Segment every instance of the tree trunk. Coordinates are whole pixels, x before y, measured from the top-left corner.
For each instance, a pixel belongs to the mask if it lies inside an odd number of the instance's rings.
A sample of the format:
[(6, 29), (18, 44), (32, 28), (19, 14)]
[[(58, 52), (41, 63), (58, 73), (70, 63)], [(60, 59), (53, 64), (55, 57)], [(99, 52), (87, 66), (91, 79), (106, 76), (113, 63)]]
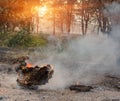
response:
[(57, 34), (55, 32), (56, 29), (55, 28), (56, 25), (55, 20), (55, 6), (53, 9), (53, 35)]

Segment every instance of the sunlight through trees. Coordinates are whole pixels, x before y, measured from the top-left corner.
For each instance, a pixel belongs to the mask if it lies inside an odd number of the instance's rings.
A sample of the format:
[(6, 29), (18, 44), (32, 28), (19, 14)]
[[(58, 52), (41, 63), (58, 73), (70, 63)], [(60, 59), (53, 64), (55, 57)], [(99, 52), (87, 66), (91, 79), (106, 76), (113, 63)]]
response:
[[(78, 23), (80, 29), (83, 35), (87, 35), (86, 34), (91, 23), (92, 24), (96, 24), (96, 27), (95, 27), (98, 31), (102, 31), (104, 33), (109, 33), (109, 32), (111, 29), (111, 22), (110, 17), (105, 15), (104, 12), (108, 10), (105, 7), (106, 4), (110, 4), (113, 2), (118, 2), (119, 4), (119, 0), (105, 0), (107, 1), (101, 0), (33, 0), (0, 0), (0, 30), (1, 32), (10, 31), (15, 31), (15, 29), (17, 26), (19, 30), (25, 29), (31, 33), (33, 32), (34, 28), (34, 19), (36, 19), (36, 27), (38, 27), (36, 32), (39, 33), (39, 29), (43, 29), (39, 26), (41, 20), (44, 19), (49, 22), (50, 20), (52, 24), (51, 23), (52, 34), (63, 34), (65, 33), (70, 34), (72, 30), (72, 27), (74, 27), (74, 23)], [(59, 28), (59, 32), (58, 30)]]

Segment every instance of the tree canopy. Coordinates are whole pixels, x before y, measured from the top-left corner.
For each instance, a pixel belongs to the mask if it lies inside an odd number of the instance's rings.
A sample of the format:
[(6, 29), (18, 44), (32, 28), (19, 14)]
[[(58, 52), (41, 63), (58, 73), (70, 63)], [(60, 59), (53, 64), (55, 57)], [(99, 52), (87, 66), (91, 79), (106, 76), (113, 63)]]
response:
[[(53, 22), (53, 34), (57, 33), (56, 32), (56, 28), (58, 25), (62, 33), (64, 29), (68, 34), (69, 34), (71, 30), (71, 26), (75, 16), (79, 16), (80, 20), (81, 29), (84, 36), (87, 32), (88, 26), (92, 21), (96, 21), (98, 25), (98, 29), (100, 29), (103, 33), (107, 33), (111, 30), (110, 25), (111, 24), (110, 21), (109, 17), (104, 14), (104, 10), (106, 10), (105, 6), (106, 4), (110, 4), (113, 2), (118, 2), (119, 4), (119, 0), (0, 0), (0, 31), (6, 31), (11, 30), (13, 31), (16, 26), (19, 26), (21, 28), (25, 28), (29, 31), (32, 31), (33, 21), (32, 17), (36, 17), (35, 16), (32, 9), (38, 6), (43, 6), (44, 4), (50, 7), (51, 8), (49, 12), (47, 13), (53, 14), (52, 15), (52, 19), (50, 14), (46, 17), (50, 18)], [(65, 27), (65, 29), (63, 28)]]

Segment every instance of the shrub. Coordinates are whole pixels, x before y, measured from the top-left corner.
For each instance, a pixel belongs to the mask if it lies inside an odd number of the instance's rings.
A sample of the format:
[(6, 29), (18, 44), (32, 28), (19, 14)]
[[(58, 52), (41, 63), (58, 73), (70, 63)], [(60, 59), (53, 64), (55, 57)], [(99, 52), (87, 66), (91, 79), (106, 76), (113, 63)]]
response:
[(4, 32), (6, 33), (1, 32), (0, 35), (0, 46), (7, 46), (8, 41), (12, 38), (14, 34), (11, 32)]
[(41, 36), (34, 36), (23, 31), (18, 32), (16, 35), (15, 35), (9, 40), (7, 45), (10, 47), (36, 47), (43, 46), (47, 44), (47, 39), (46, 39)]

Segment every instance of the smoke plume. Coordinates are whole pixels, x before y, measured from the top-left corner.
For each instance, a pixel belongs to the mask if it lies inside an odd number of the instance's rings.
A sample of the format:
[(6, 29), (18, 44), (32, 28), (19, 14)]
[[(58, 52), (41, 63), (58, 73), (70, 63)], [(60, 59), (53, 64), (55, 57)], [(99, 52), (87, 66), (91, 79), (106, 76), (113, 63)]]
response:
[[(35, 53), (37, 56), (41, 56), (37, 54), (46, 53), (46, 56), (43, 54), (41, 55), (46, 57), (45, 58), (40, 61), (37, 61), (36, 64), (41, 64), (45, 63), (52, 64), (54, 67), (55, 71), (53, 77), (49, 82), (48, 84), (43, 87), (46, 87), (52, 89), (60, 88), (64, 88), (78, 81), (82, 84), (91, 84), (95, 82), (99, 79), (103, 77), (105, 75), (110, 74), (114, 75), (118, 75), (120, 71), (120, 43), (120, 25), (114, 23), (112, 26), (112, 30), (110, 34), (109, 35), (101, 34), (95, 34), (91, 33), (91, 35), (87, 35), (83, 37), (78, 38), (74, 40), (71, 40), (64, 50), (61, 52), (57, 52), (56, 50), (57, 48), (61, 49), (60, 42), (57, 44), (55, 48), (50, 48), (48, 47), (44, 50), (35, 51)], [(115, 15), (120, 15), (120, 8), (119, 10), (120, 5), (115, 3), (114, 3), (111, 5), (106, 7), (109, 9), (110, 15), (114, 14)], [(114, 20), (111, 22), (115, 22)]]

